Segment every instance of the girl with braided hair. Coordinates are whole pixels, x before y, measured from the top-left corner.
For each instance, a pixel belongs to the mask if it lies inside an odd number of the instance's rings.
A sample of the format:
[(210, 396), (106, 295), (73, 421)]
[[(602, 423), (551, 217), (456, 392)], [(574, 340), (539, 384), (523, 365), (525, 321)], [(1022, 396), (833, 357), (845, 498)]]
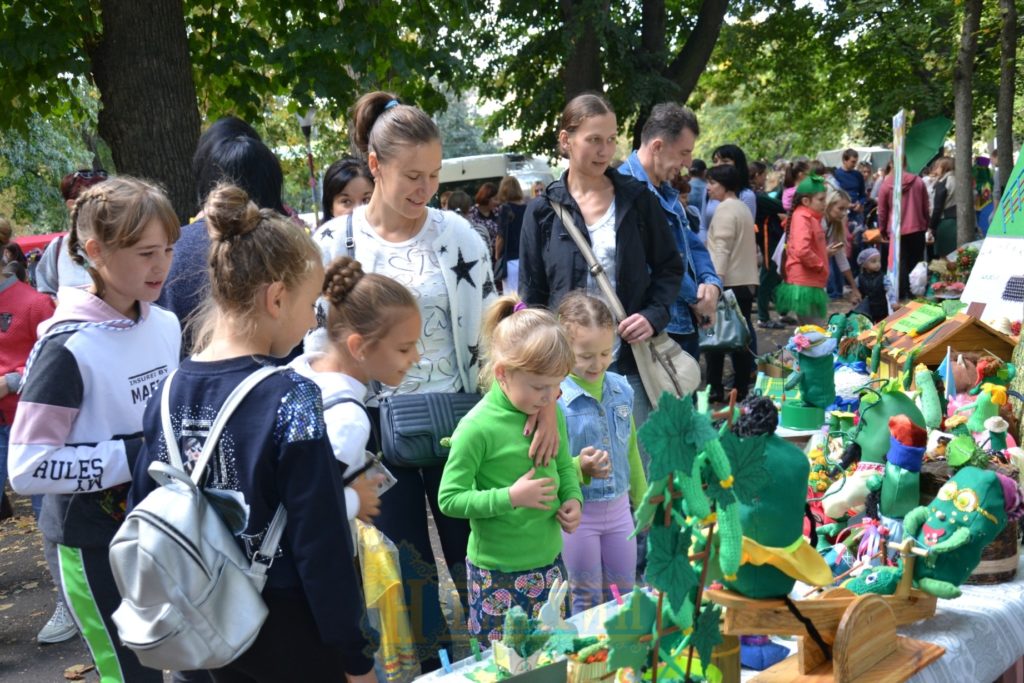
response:
[(110, 616), (121, 602), (108, 561), (108, 545), (123, 520), (131, 472), (142, 447), (143, 412), (163, 378), (179, 364), (180, 328), (174, 315), (153, 305), (168, 273), (179, 224), (170, 202), (159, 188), (140, 180), (120, 176), (95, 185), (83, 193), (74, 205), (66, 247), (76, 263), (86, 268), (94, 283), (88, 288), (61, 287), (56, 314), (40, 327), (40, 337), (26, 363), (20, 403), (11, 434), (10, 465), (12, 487), (21, 494), (45, 494), (38, 523), (46, 540), (57, 544), (61, 581), (66, 602), (87, 643), (102, 681), (162, 681), (162, 672), (142, 667), (133, 653), (122, 646)]
[[(346, 480), (346, 501), (350, 520), (358, 518), (367, 523), (380, 512), (380, 503), (376, 482), (361, 476), (367, 465), (366, 451), (372, 434), (371, 421), (365, 405), (371, 381), (397, 387), (420, 357), (418, 345), (422, 323), (418, 305), (412, 293), (396, 280), (374, 273), (364, 273), (359, 262), (344, 256), (334, 261), (326, 271), (323, 294), (329, 305), (327, 317), (328, 346), (324, 352), (309, 352), (295, 359), (291, 365), (298, 373), (313, 380), (322, 390), (324, 401), (324, 416), (335, 457), (344, 467), (343, 475)], [(381, 444), (373, 444), (372, 450), (377, 451)]]

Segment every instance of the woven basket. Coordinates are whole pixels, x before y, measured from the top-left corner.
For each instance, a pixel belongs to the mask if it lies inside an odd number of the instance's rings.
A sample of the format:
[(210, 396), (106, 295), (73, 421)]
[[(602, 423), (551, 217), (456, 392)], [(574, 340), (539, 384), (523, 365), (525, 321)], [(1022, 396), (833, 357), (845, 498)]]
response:
[(607, 661), (596, 662), (592, 663), (581, 663), (574, 653), (567, 656), (568, 662), (568, 683), (591, 683), (603, 680), (609, 681), (614, 677), (615, 671), (609, 672)]

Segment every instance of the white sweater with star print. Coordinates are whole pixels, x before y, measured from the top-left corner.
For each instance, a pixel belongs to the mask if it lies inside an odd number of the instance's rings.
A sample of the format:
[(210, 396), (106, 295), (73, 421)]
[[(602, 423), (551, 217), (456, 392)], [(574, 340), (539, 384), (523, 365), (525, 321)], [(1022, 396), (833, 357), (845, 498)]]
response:
[[(497, 297), (487, 246), (466, 220), (453, 212), (428, 208), (423, 226), (417, 234), (429, 229), (434, 238), (428, 243), (437, 261), (447, 297), (458, 377), (463, 390), (476, 393), (479, 368), (480, 332), (484, 311)], [(366, 272), (373, 272), (375, 264), (382, 263), (384, 249), (379, 242), (359, 229), (360, 224), (366, 225), (365, 206), (357, 208), (352, 217), (354, 254), (347, 248), (348, 216), (335, 218), (322, 225), (314, 236), (321, 249), (325, 267), (340, 256), (352, 256), (362, 264)], [(430, 316), (423, 314), (424, 334), (428, 333), (426, 326), (431, 324)]]

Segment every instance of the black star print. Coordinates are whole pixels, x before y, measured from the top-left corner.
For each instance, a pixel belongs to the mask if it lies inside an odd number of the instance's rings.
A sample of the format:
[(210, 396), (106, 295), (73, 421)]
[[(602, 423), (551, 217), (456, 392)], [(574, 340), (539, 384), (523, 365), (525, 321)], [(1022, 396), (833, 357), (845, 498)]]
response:
[(329, 239), (333, 238), (333, 228), (324, 228), (320, 234), (321, 239)]
[(458, 262), (452, 269), (455, 273), (457, 277), (456, 285), (458, 286), (459, 282), (464, 279), (473, 287), (476, 287), (471, 275), (471, 269), (479, 260), (465, 261), (460, 248), (458, 251)]
[(446, 245), (442, 245), (439, 250), (440, 255), (441, 254), (445, 254), (449, 251)]
[(488, 278), (484, 283), (482, 290), (482, 295), (485, 299), (487, 297), (496, 291), (494, 284), (492, 279)]
[(470, 353), (470, 365), (474, 365), (478, 363), (479, 357), (479, 345), (469, 345), (468, 349)]

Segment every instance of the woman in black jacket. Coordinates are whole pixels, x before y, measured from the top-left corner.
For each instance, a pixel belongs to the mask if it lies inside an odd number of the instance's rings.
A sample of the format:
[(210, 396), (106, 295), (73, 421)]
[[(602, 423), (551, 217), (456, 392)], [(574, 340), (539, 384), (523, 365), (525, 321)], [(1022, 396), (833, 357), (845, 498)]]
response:
[(676, 245), (656, 196), (643, 184), (610, 168), (617, 130), (616, 117), (608, 102), (596, 94), (581, 94), (568, 103), (560, 121), (559, 146), (561, 154), (569, 159), (568, 170), (527, 206), (521, 233), (519, 287), (520, 297), (529, 304), (556, 309), (563, 296), (576, 289), (584, 289), (601, 297), (596, 281), (589, 273), (585, 258), (551, 206), (552, 201), (561, 205), (590, 243), (595, 255), (609, 276), (627, 316), (618, 326), (619, 337), (627, 343), (617, 350), (617, 360), (612, 369), (627, 376), (635, 391), (634, 416), (638, 427), (644, 422), (650, 409), (629, 344), (644, 341), (662, 330), (669, 323), (671, 306), (678, 294), (684, 269)]

